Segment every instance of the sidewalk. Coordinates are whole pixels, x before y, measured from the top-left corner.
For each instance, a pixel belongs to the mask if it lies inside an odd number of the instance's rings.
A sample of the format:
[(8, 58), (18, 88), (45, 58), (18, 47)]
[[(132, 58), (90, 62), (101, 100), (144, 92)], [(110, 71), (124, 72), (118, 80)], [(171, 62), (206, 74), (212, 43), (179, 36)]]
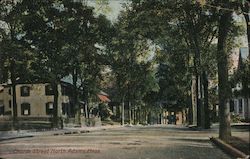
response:
[[(241, 139), (249, 144), (250, 144), (250, 123), (235, 123), (231, 125), (232, 129), (232, 136), (233, 136), (237, 137)], [(238, 131), (233, 131), (236, 130)]]
[[(231, 126), (232, 136), (228, 142), (225, 142), (216, 137), (212, 137), (211, 140), (213, 142), (228, 153), (233, 156), (237, 158), (237, 157), (244, 158), (249, 158), (250, 152), (250, 130), (250, 123), (232, 123)], [(219, 126), (220, 125), (216, 124), (211, 128), (215, 130), (219, 128)]]
[(59, 129), (41, 130), (29, 130), (11, 131), (0, 131), (0, 142), (6, 140), (8, 140), (20, 138), (27, 138), (37, 136), (48, 136), (55, 135), (53, 136), (62, 135), (73, 134), (88, 133), (94, 131), (104, 130), (108, 129), (112, 129), (122, 127), (122, 126), (117, 125), (113, 126), (106, 126), (92, 127), (88, 127), (70, 128)]

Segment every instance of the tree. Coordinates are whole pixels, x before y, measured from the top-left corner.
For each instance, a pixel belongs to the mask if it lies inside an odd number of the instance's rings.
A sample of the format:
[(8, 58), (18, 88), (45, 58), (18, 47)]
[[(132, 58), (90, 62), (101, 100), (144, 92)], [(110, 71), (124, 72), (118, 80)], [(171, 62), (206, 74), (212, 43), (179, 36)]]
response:
[[(230, 117), (230, 112), (228, 103), (229, 97), (230, 88), (228, 82), (228, 65), (227, 56), (228, 52), (227, 47), (227, 40), (232, 18), (232, 12), (230, 11), (221, 11), (219, 23), (218, 43), (217, 48), (217, 60), (218, 72), (218, 76), (219, 84), (218, 82), (219, 90), (219, 118), (220, 122), (219, 133), (219, 138), (225, 141), (228, 141), (230, 136), (231, 136)], [(229, 0), (222, 0), (221, 3), (228, 7), (230, 4)]]
[(25, 34), (22, 40), (26, 46), (28, 46), (35, 54), (35, 60), (32, 65), (35, 69), (38, 80), (42, 81), (49, 82), (54, 92), (53, 122), (53, 127), (58, 127), (58, 98), (59, 94), (58, 90), (58, 86), (60, 83), (61, 78), (69, 73), (65, 71), (67, 60), (64, 55), (63, 48), (65, 45), (65, 38), (64, 27), (63, 23), (64, 9), (61, 5), (61, 1), (33, 1), (23, 0), (21, 4), (22, 9), (24, 14), (22, 16), (22, 23)]
[(129, 123), (131, 124), (133, 119), (135, 119), (135, 115), (136, 113), (135, 109), (140, 107), (143, 98), (148, 92), (153, 91), (157, 91), (158, 86), (154, 77), (154, 59), (149, 59), (148, 57), (150, 53), (149, 42), (147, 39), (143, 39), (140, 35), (137, 35), (137, 30), (133, 28), (134, 24), (130, 21), (131, 15), (129, 16), (125, 11), (120, 16), (118, 21), (115, 25), (116, 32), (109, 49), (111, 59), (110, 62), (113, 74), (114, 74), (118, 91), (118, 97), (124, 107), (124, 103), (127, 102), (128, 107), (129, 119)]
[[(236, 89), (233, 89), (232, 95), (234, 97), (244, 97), (246, 101), (246, 107), (249, 107), (248, 101), (250, 96), (250, 86), (249, 88), (250, 80), (250, 76), (249, 78), (250, 72), (250, 60), (248, 59), (244, 59), (243, 60), (242, 55), (240, 50), (238, 65), (237, 69), (234, 73), (232, 77), (230, 79), (230, 83), (232, 87), (233, 88), (237, 87), (237, 85), (240, 85), (241, 89), (240, 90)], [(246, 120), (248, 120), (247, 118)]]
[(249, 53), (248, 58), (246, 61), (239, 61), (241, 67), (240, 67), (235, 76), (236, 79), (234, 79), (238, 82), (242, 83), (242, 88), (241, 92), (238, 92), (238, 93), (246, 98), (247, 107), (249, 107), (248, 102), (249, 104), (248, 97), (250, 96), (249, 92), (250, 92), (249, 88), (249, 84), (250, 78), (249, 80), (250, 68), (250, 19), (249, 15), (250, 9), (250, 2), (245, 0), (240, 3), (240, 4), (241, 12), (242, 10), (243, 14), (245, 19), (246, 25), (246, 30), (247, 28), (246, 34), (247, 32), (248, 45), (248, 49)]
[[(188, 98), (190, 98), (190, 90), (191, 84), (190, 80), (191, 76), (189, 72), (185, 57), (183, 52), (179, 49), (175, 49), (171, 50), (167, 49), (167, 50), (163, 49), (161, 54), (164, 54), (165, 58), (159, 57), (161, 59), (159, 62), (159, 66), (158, 70), (157, 77), (159, 80), (160, 90), (158, 94), (158, 98), (157, 101), (161, 101), (164, 105), (165, 104), (167, 109), (174, 109), (173, 106), (177, 108), (175, 109), (182, 108), (186, 108), (189, 106), (188, 102)], [(170, 103), (175, 103), (174, 105)]]
[(12, 107), (13, 115), (13, 128), (18, 129), (17, 111), (16, 94), (16, 86), (17, 82), (23, 81), (27, 81), (29, 74), (30, 61), (32, 57), (31, 53), (22, 45), (21, 40), (24, 34), (23, 29), (22, 31), (23, 26), (21, 20), (19, 16), (23, 13), (20, 7), (20, 2), (14, 1), (0, 1), (0, 12), (1, 14), (0, 19), (0, 23), (3, 25), (0, 29), (0, 40), (1, 46), (0, 50), (1, 58), (1, 74), (3, 74), (2, 79), (1, 77), (1, 82), (5, 81), (6, 82), (9, 78), (11, 81), (12, 97), (12, 101), (13, 109)]
[[(246, 0), (244, 0), (238, 3), (240, 3), (241, 12), (242, 10), (246, 23), (247, 31), (248, 47), (249, 48), (250, 48), (250, 27), (249, 22), (250, 24), (250, 19), (249, 15), (250, 9), (249, 10), (250, 6), (250, 2)], [(249, 49), (249, 54), (250, 54), (250, 50)]]
[[(214, 63), (205, 66), (204, 58), (200, 57), (206, 54), (210, 49), (212, 41), (216, 37), (217, 33), (216, 24), (218, 17), (216, 14), (209, 14), (208, 10), (201, 7), (196, 3), (192, 1), (170, 1), (132, 1), (130, 8), (127, 12), (131, 18), (130, 22), (134, 24), (134, 28), (135, 32), (143, 37), (143, 38), (150, 39), (157, 45), (171, 45), (172, 39), (176, 39), (185, 43), (183, 48), (189, 48), (185, 51), (181, 51), (189, 58), (185, 58), (187, 63), (186, 67), (192, 67), (189, 65), (194, 65), (194, 72), (191, 68), (188, 72), (192, 72), (196, 77), (196, 92), (197, 103), (199, 110), (203, 104), (202, 100), (204, 91), (202, 86), (198, 80), (202, 82), (201, 78), (204, 71), (201, 71), (209, 68), (206, 68)], [(205, 116), (204, 113), (199, 113), (200, 119), (198, 123), (200, 126), (204, 127), (204, 124), (200, 124), (200, 123), (204, 121), (203, 116)], [(180, 47), (177, 42), (174, 47)], [(207, 103), (207, 97), (204, 103)], [(206, 115), (206, 119), (210, 116)], [(180, 51), (180, 49), (176, 51)]]
[[(193, 62), (194, 68), (194, 73), (196, 76), (196, 96), (201, 100), (197, 100), (197, 105), (202, 102), (203, 95), (205, 98), (204, 104), (208, 107), (207, 78), (207, 73), (203, 70), (214, 69), (213, 60), (206, 61), (207, 54), (211, 51), (213, 47), (212, 43), (216, 37), (222, 36), (223, 31), (218, 33), (218, 28), (223, 26), (217, 26), (218, 19), (221, 18), (221, 10), (218, 10), (219, 6), (224, 3), (216, 3), (213, 1), (202, 1), (202, 3), (198, 4), (194, 1), (160, 1), (153, 1), (134, 0), (126, 11), (131, 20), (127, 23), (133, 23), (133, 31), (144, 38), (153, 40), (153, 42), (159, 45), (166, 43), (167, 46), (172, 43), (167, 40), (166, 36), (171, 39), (179, 39), (177, 40), (186, 42), (185, 47), (188, 48), (189, 58), (185, 59), (187, 63)], [(225, 49), (229, 49), (233, 47), (233, 38), (227, 38), (226, 37), (230, 36), (234, 37), (238, 34), (232, 33), (239, 28), (233, 28), (230, 20), (230, 26), (226, 26), (227, 34), (224, 38), (225, 38), (227, 43)], [(221, 7), (227, 9), (222, 9), (222, 11), (229, 10), (233, 10), (235, 3), (231, 3)], [(220, 42), (218, 46), (219, 53), (224, 46), (224, 39), (220, 37)], [(199, 123), (204, 122), (203, 115), (204, 117), (204, 110), (198, 109), (201, 113)], [(227, 64), (225, 62), (225, 66), (218, 64), (221, 70), (219, 72), (227, 68)], [(203, 84), (204, 90), (202, 89), (202, 85), (198, 85), (199, 81), (204, 81)], [(179, 46), (177, 42), (172, 48), (178, 48)], [(175, 30), (177, 30), (174, 35), (170, 32)], [(219, 82), (224, 79), (220, 79), (222, 75), (219, 75)], [(206, 122), (205, 126), (208, 127), (210, 124)], [(208, 115), (205, 121), (208, 121)], [(222, 58), (226, 59), (225, 56)], [(207, 107), (205, 110), (208, 111)]]
[(73, 76), (73, 104), (75, 108), (75, 113), (76, 123), (80, 125), (80, 120), (79, 97), (79, 87), (84, 87), (85, 92), (89, 89), (86, 89), (87, 85), (76, 85), (82, 75), (85, 83), (86, 83), (89, 76), (90, 72), (86, 73), (89, 67), (87, 63), (92, 64), (96, 62), (96, 58), (97, 50), (94, 45), (97, 43), (97, 35), (95, 31), (97, 21), (95, 17), (94, 18), (93, 8), (89, 7), (85, 5), (80, 2), (66, 1), (62, 1), (64, 8), (63, 15), (64, 36), (67, 37), (64, 42), (63, 52), (65, 52), (65, 56), (64, 58), (68, 60), (66, 68), (68, 73)]
[[(94, 17), (93, 8), (85, 5), (81, 2), (68, 1), (64, 0), (56, 1), (58, 0), (46, 1), (33, 1), (23, 0), (20, 6), (22, 13), (20, 20), (21, 20), (24, 34), (22, 38), (23, 45), (33, 52), (34, 56), (34, 60), (31, 65), (34, 71), (33, 74), (33, 79), (39, 81), (49, 82), (53, 88), (54, 92), (54, 104), (53, 123), (56, 128), (58, 124), (58, 97), (59, 93), (57, 88), (62, 78), (70, 74), (73, 76), (73, 84), (74, 88), (73, 95), (73, 103), (75, 107), (76, 118), (78, 124), (80, 115), (79, 110), (79, 87), (84, 88), (85, 95), (88, 94), (95, 94), (97, 91), (98, 79), (100, 79), (100, 67), (104, 62), (104, 58), (102, 58), (98, 51), (97, 44), (101, 44), (106, 35), (106, 30), (101, 30), (101, 28), (108, 28), (109, 23), (106, 18), (101, 16), (97, 17)], [(77, 81), (81, 80), (80, 86), (77, 86)], [(85, 99), (89, 99), (87, 95)]]

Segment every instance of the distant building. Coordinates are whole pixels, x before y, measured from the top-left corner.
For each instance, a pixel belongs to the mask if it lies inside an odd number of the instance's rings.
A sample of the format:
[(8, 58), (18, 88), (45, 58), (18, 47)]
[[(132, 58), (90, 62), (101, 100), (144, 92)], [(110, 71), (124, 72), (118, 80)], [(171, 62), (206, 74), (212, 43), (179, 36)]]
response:
[[(39, 83), (33, 84), (27, 83), (21, 84), (21, 83), (16, 85), (16, 95), (17, 113), (17, 117), (51, 117), (53, 113), (54, 106), (53, 101), (54, 103), (54, 93), (52, 88), (49, 83)], [(63, 81), (62, 83), (58, 85), (58, 90), (59, 94), (58, 99), (58, 116), (62, 116), (65, 115), (69, 116), (73, 115), (74, 110), (71, 103), (71, 96), (70, 98), (71, 90), (71, 86)], [(11, 85), (5, 84), (7, 85), (0, 85), (0, 115), (4, 115), (13, 116), (13, 91)]]

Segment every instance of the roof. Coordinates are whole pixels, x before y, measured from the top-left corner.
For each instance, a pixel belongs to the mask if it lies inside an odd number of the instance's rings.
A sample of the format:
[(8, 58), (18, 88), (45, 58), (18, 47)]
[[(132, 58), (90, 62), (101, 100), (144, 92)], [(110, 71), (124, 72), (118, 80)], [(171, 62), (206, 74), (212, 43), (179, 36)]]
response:
[[(62, 82), (68, 83), (72, 85), (73, 85), (73, 77), (70, 73), (70, 75), (66, 76), (61, 79)], [(81, 86), (81, 82), (80, 79), (77, 79), (76, 86), (77, 84), (77, 87)]]
[(236, 48), (232, 50), (232, 54), (230, 56), (230, 61), (229, 59), (231, 66), (229, 68), (229, 74), (232, 75), (238, 68), (240, 61), (241, 59), (241, 62), (245, 62), (248, 58), (250, 58), (249, 52), (249, 48), (247, 47), (242, 47), (238, 48), (240, 49)]
[(111, 101), (108, 97), (104, 95), (99, 94), (97, 95), (102, 102), (110, 102)]
[[(16, 81), (16, 85), (23, 85), (28, 84), (26, 85), (30, 84), (32, 85), (35, 84), (47, 84), (51, 83), (48, 81), (40, 81), (28, 82), (24, 82)], [(8, 87), (12, 86), (12, 84), (10, 80), (9, 82), (0, 84), (0, 86), (4, 87)], [(60, 84), (61, 84), (65, 86), (65, 85), (70, 86), (72, 86), (72, 84), (65, 81), (62, 81), (61, 79)]]

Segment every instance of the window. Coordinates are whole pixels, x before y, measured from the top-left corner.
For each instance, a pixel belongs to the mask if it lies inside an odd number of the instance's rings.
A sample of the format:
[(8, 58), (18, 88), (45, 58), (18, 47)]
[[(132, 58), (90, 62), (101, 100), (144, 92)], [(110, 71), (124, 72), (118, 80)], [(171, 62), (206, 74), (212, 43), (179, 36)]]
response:
[(26, 86), (23, 86), (20, 88), (21, 92), (21, 96), (29, 96), (30, 94), (30, 87)]
[(30, 115), (30, 104), (28, 103), (22, 103), (21, 106), (21, 115), (25, 115), (26, 116)]
[(53, 102), (49, 102), (47, 103), (46, 104), (46, 114), (48, 115), (52, 115), (53, 113), (53, 109), (54, 105)]
[(9, 95), (11, 95), (11, 87), (8, 91)]
[(45, 86), (45, 95), (54, 95), (54, 92), (52, 86), (49, 84)]
[(9, 108), (13, 107), (12, 106), (12, 103), (10, 99), (9, 101)]

